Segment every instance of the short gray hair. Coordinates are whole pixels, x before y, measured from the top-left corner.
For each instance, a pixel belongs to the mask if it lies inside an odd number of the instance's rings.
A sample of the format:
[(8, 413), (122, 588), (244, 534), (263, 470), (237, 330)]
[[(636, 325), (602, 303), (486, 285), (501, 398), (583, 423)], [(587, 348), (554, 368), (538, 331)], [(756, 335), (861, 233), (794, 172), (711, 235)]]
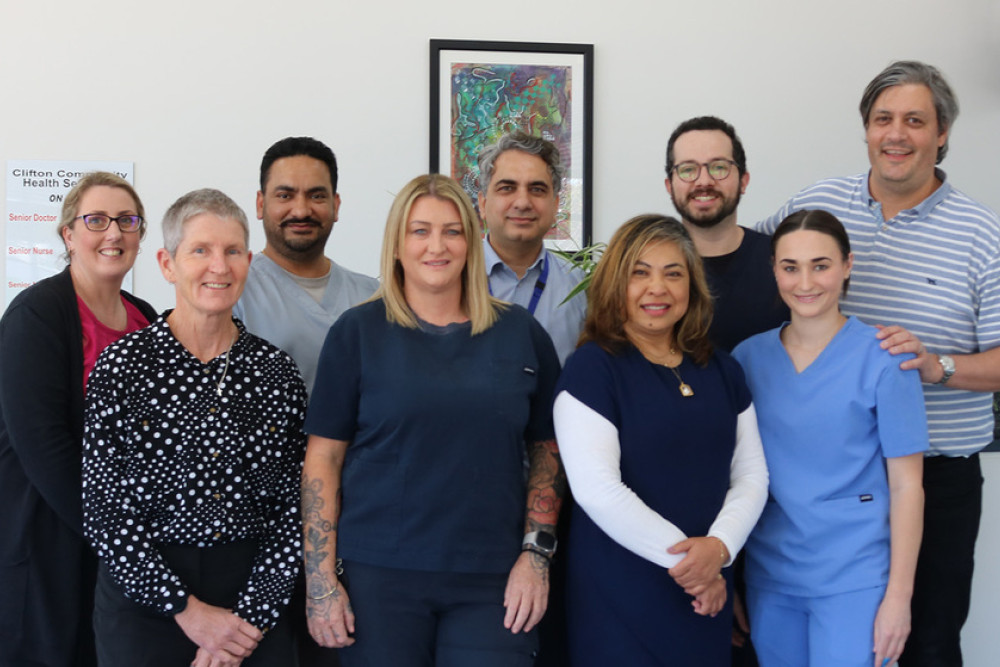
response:
[(201, 214), (210, 214), (222, 219), (235, 219), (243, 229), (245, 245), (249, 246), (249, 228), (247, 218), (244, 212), (236, 202), (219, 190), (208, 188), (190, 191), (172, 204), (165, 214), (162, 225), (165, 248), (173, 258), (183, 238), (184, 226), (187, 221)]
[[(925, 85), (931, 92), (936, 113), (939, 133), (950, 131), (959, 113), (959, 106), (956, 96), (941, 72), (936, 67), (917, 61), (897, 61), (891, 64), (874, 78), (865, 89), (859, 107), (864, 126), (868, 127), (871, 111), (880, 94), (887, 88), (905, 84)], [(948, 138), (938, 150), (936, 163), (940, 165), (948, 151)]]
[(540, 157), (548, 167), (551, 176), (553, 192), (557, 195), (561, 190), (564, 170), (559, 149), (554, 143), (519, 130), (502, 135), (495, 143), (481, 150), (478, 159), (480, 192), (485, 193), (488, 188), (493, 175), (496, 160), (503, 153), (510, 150), (516, 150)]

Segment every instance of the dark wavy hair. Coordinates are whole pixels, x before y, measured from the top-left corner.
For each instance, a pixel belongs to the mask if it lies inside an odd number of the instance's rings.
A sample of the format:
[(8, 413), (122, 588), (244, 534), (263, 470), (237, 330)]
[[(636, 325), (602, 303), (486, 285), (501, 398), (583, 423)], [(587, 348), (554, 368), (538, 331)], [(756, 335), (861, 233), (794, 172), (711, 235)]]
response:
[[(859, 106), (859, 110), (863, 121), (864, 127), (868, 127), (873, 106), (882, 92), (891, 87), (907, 84), (925, 85), (931, 93), (936, 113), (939, 133), (950, 131), (959, 113), (959, 106), (956, 95), (941, 72), (935, 67), (919, 61), (896, 61), (881, 72), (870, 82), (863, 93)], [(948, 153), (950, 135), (938, 149), (936, 163), (940, 164)]]
[(688, 309), (674, 327), (674, 343), (676, 348), (689, 355), (697, 364), (704, 365), (711, 358), (713, 348), (708, 336), (713, 310), (713, 306), (701, 260), (687, 231), (677, 219), (657, 214), (643, 214), (628, 220), (613, 235), (593, 274), (588, 291), (588, 310), (579, 344), (593, 341), (612, 354), (622, 354), (631, 344), (625, 332), (627, 291), (632, 272), (643, 251), (650, 245), (663, 242), (673, 243), (680, 249), (687, 263), (690, 283)]

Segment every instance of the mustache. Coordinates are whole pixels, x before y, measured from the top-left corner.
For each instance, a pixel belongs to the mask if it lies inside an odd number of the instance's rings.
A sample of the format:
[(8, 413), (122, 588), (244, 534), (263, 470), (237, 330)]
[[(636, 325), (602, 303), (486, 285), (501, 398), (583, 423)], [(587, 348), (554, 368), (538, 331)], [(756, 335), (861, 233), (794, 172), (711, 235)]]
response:
[(710, 195), (716, 196), (721, 198), (723, 196), (721, 192), (714, 188), (708, 187), (704, 187), (692, 191), (689, 193), (688, 198), (689, 200), (699, 196)]
[(290, 218), (282, 221), (280, 225), (283, 228), (288, 225), (293, 224), (309, 224), (318, 227), (322, 227), (321, 223), (317, 220), (310, 217), (304, 218)]

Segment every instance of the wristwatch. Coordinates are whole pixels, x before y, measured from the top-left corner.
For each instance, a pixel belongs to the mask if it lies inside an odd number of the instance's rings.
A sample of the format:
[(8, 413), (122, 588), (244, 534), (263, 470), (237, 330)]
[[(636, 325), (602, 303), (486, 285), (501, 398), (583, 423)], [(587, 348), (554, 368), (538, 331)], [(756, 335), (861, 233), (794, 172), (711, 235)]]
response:
[(522, 551), (531, 551), (551, 559), (556, 551), (557, 545), (557, 541), (556, 537), (549, 533), (544, 531), (533, 531), (525, 535), (522, 542)]
[(938, 356), (938, 361), (942, 368), (943, 374), (940, 380), (935, 383), (936, 384), (943, 385), (947, 383), (955, 373), (956, 368), (954, 360), (951, 356), (940, 354)]

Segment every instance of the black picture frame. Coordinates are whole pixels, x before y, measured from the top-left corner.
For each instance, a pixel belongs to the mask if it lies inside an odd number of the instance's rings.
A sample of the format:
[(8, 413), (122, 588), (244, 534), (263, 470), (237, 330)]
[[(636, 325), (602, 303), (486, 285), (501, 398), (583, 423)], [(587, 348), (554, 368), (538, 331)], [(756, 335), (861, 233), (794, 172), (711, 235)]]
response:
[(475, 202), (478, 194), (478, 168), (475, 162), (478, 150), (509, 130), (518, 128), (553, 141), (560, 149), (567, 171), (562, 184), (557, 224), (545, 242), (548, 247), (561, 250), (576, 250), (592, 244), (593, 86), (594, 45), (585, 44), (454, 40), (432, 39), (430, 43), (430, 129), (429, 172), (447, 174), (460, 182)]

